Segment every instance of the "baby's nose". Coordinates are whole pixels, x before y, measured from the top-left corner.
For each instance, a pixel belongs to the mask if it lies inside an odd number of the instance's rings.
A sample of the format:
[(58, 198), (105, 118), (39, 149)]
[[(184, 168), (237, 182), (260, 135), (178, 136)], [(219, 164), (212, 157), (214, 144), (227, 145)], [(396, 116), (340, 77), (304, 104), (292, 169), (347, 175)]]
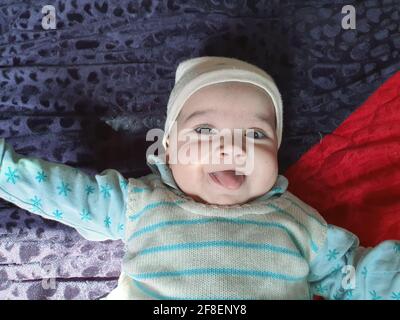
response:
[(221, 154), (221, 155), (228, 156), (230, 155), (234, 157), (241, 157), (245, 156), (245, 152), (243, 148), (238, 145), (233, 143), (234, 144), (228, 143), (230, 144), (221, 144), (220, 150)]
[(243, 137), (237, 137), (234, 139), (221, 136), (220, 138), (219, 149), (220, 156), (224, 158), (233, 159), (231, 160), (237, 162), (241, 163), (245, 160), (246, 156), (245, 143), (242, 138)]

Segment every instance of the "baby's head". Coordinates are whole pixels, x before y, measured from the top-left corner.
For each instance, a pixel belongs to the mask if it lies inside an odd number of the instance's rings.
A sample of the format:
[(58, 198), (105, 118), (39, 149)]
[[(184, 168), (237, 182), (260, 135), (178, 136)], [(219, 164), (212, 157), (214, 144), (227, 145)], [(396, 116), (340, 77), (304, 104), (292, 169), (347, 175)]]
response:
[(181, 80), (171, 94), (163, 144), (166, 150), (166, 159), (178, 187), (185, 193), (197, 201), (210, 204), (223, 205), (243, 204), (268, 192), (275, 184), (278, 174), (277, 152), (281, 141), (282, 122), (281, 99), (278, 91), (271, 78), (256, 67), (236, 59), (217, 57), (202, 57), (189, 60), (178, 67), (176, 81)]

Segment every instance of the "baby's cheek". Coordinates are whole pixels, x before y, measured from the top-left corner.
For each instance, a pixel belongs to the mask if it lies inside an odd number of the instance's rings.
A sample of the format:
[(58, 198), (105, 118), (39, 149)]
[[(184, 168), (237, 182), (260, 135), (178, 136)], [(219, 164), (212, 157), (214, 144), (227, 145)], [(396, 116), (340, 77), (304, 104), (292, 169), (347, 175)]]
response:
[(194, 192), (196, 190), (196, 186), (198, 186), (198, 178), (197, 169), (196, 171), (197, 166), (195, 165), (184, 165), (178, 164), (170, 167), (175, 181), (179, 187), (179, 188), (185, 192), (190, 193)]
[(256, 153), (255, 162), (255, 171), (258, 172), (262, 172), (264, 173), (260, 175), (256, 175), (258, 176), (262, 179), (267, 181), (271, 180), (275, 180), (278, 173), (278, 163), (276, 155), (277, 154), (270, 150), (261, 150), (260, 152)]
[(255, 173), (259, 172), (268, 171), (274, 171), (277, 166), (277, 160), (276, 153), (272, 148), (268, 148), (265, 146), (255, 146), (254, 149), (253, 155), (249, 154), (247, 159), (248, 165), (253, 165)]
[(170, 167), (173, 174), (173, 176), (176, 182), (180, 187), (184, 185), (187, 179), (187, 174), (185, 169), (185, 165), (179, 164), (179, 163)]

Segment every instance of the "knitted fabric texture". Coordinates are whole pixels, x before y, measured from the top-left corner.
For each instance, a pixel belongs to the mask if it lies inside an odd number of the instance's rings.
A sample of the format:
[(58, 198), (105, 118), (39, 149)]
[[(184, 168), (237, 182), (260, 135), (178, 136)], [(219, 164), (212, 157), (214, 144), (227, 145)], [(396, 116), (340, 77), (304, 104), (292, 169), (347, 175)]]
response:
[(125, 240), (127, 252), (123, 261), (121, 274), (117, 288), (110, 293), (107, 299), (311, 299), (308, 277), (310, 262), (315, 258), (326, 239), (327, 224), (317, 212), (285, 189), (267, 199), (261, 197), (242, 205), (222, 206), (199, 203), (163, 182), (158, 175), (151, 174), (138, 179), (129, 179), (129, 195), (126, 209)]

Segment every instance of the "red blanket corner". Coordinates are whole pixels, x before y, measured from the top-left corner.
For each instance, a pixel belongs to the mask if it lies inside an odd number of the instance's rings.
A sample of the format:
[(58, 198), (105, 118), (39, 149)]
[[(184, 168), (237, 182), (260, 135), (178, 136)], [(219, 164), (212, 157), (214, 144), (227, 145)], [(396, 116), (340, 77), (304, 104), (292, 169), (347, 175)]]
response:
[(373, 246), (384, 240), (393, 239), (400, 239), (400, 72), (398, 72), (388, 80), (360, 107), (353, 113), (332, 133), (324, 137), (319, 144), (314, 146), (286, 171), (285, 175), (289, 180), (289, 190), (304, 201), (318, 210), (328, 223), (343, 227), (357, 235), (364, 246)]

